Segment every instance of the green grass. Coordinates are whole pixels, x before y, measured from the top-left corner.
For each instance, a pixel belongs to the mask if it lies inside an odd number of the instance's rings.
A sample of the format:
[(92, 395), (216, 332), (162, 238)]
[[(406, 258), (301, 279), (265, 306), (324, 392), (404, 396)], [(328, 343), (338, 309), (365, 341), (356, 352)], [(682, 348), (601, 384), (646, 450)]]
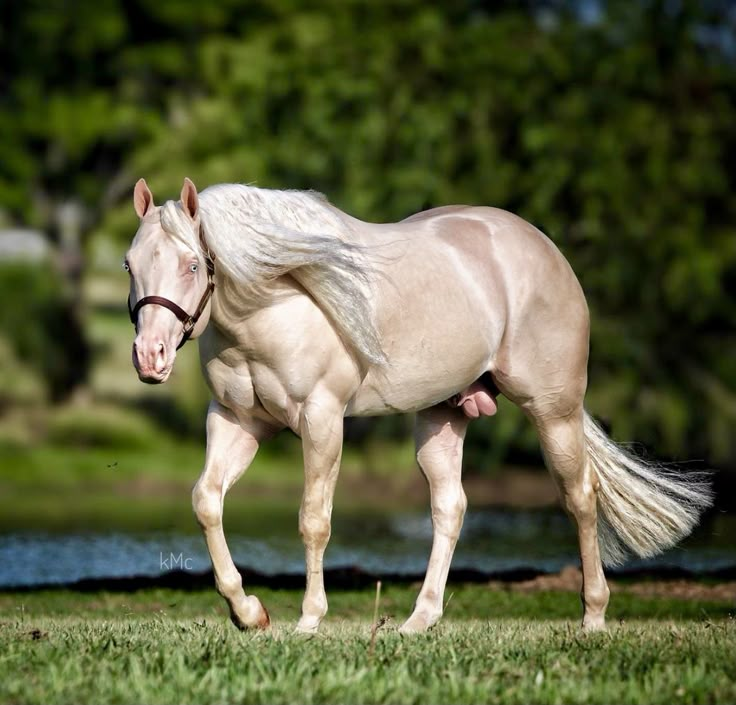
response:
[(557, 703), (680, 703), (733, 702), (736, 698), (736, 623), (726, 604), (644, 599), (621, 593), (614, 595), (608, 633), (584, 636), (578, 631), (579, 603), (576, 596), (563, 593), (518, 594), (479, 586), (455, 586), (443, 622), (428, 634), (410, 638), (399, 637), (395, 627), (411, 608), (416, 589), (387, 585), (381, 599), (380, 614), (388, 618), (371, 648), (372, 591), (331, 592), (330, 612), (318, 637), (304, 638), (293, 633), (302, 593), (257, 589), (272, 614), (274, 625), (268, 633), (240, 633), (226, 619), (224, 607), (213, 590), (189, 593), (158, 589), (131, 594), (101, 593), (79, 595), (68, 591), (0, 595), (0, 702), (127, 702), (392, 703)]
[[(0, 444), (0, 531), (37, 530), (60, 531), (145, 531), (175, 529), (186, 532), (199, 532), (191, 507), (191, 491), (202, 470), (205, 452), (204, 443), (176, 442), (162, 437), (154, 447), (118, 446), (71, 446), (55, 443), (40, 443), (32, 447)], [(227, 530), (249, 531), (254, 522), (282, 525), (285, 520), (296, 530), (296, 518), (303, 488), (303, 466), (300, 452), (273, 452), (263, 447), (246, 474), (228, 494), (226, 502)], [(342, 511), (366, 511), (367, 506), (373, 515), (414, 506), (425, 507), (428, 501), (426, 494), (414, 492), (407, 498), (406, 483), (419, 479), (415, 469), (389, 477), (366, 475), (356, 462), (345, 464), (336, 496), (336, 503)], [(364, 488), (374, 493), (367, 496)]]
[[(205, 455), (205, 438), (178, 438), (139, 409), (98, 402), (90, 404), (74, 404), (26, 413), (18, 411), (0, 420), (0, 532), (23, 529), (66, 530), (155, 530), (163, 528), (194, 529), (189, 493), (203, 469)], [(373, 491), (373, 503), (384, 509), (404, 507), (417, 492), (407, 492), (405, 487), (418, 479), (411, 442), (375, 443), (361, 450), (349, 447), (345, 448), (337, 499), (342, 507), (366, 505), (365, 491), (355, 492), (356, 485)], [(303, 462), (299, 438), (285, 432), (262, 446), (246, 475), (227, 496), (228, 515), (235, 520), (230, 528), (239, 528), (237, 517), (251, 515), (255, 497), (258, 503), (296, 511), (303, 491)], [(24, 438), (14, 430), (23, 425), (44, 429), (39, 438)], [(421, 493), (414, 501), (424, 504), (427, 498)]]
[[(97, 403), (90, 406), (73, 405), (41, 413), (38, 425), (46, 427), (45, 439), (18, 441), (3, 435), (0, 424), (0, 531), (35, 530), (155, 530), (175, 528), (186, 531), (196, 531), (190, 500), (191, 490), (204, 467), (205, 439), (178, 439), (138, 410)], [(247, 530), (254, 513), (296, 516), (303, 488), (303, 461), (299, 439), (284, 432), (277, 442), (264, 443), (244, 478), (229, 492), (226, 504), (229, 528)], [(377, 512), (406, 507), (408, 499), (423, 507), (427, 501), (426, 493), (408, 492), (406, 486), (418, 481), (411, 442), (375, 444), (365, 449), (345, 448), (336, 501), (344, 509), (374, 504)]]

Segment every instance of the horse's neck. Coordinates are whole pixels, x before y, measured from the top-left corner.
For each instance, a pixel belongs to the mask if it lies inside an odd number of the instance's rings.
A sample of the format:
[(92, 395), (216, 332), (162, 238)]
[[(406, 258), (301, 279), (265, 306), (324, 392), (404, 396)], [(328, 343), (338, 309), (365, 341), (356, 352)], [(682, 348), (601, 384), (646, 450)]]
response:
[(325, 360), (335, 361), (341, 353), (347, 357), (342, 360), (351, 369), (350, 354), (326, 314), (304, 290), (290, 277), (283, 277), (273, 288), (267, 300), (255, 304), (233, 294), (224, 287), (220, 287), (207, 328), (200, 343), (201, 362), (215, 397), (221, 400), (228, 395), (227, 389), (243, 384), (244, 379), (249, 379), (261, 398), (277, 400), (296, 370), (300, 370), (298, 377), (299, 394), (308, 395), (324, 372), (322, 365)]
[(299, 296), (307, 296), (306, 291), (288, 274), (277, 278), (265, 285), (262, 292), (258, 295), (254, 295), (236, 282), (223, 278), (218, 281), (213, 298), (211, 314), (211, 320), (226, 337), (236, 341), (242, 337), (244, 328), (252, 318), (261, 316), (270, 308), (289, 299)]

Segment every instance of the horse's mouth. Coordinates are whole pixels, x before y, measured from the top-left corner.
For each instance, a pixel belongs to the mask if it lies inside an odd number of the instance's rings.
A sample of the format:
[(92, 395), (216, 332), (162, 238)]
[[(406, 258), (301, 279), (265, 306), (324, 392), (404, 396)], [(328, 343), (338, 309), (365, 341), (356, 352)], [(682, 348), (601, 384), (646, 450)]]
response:
[(139, 369), (138, 376), (140, 381), (147, 384), (154, 385), (162, 384), (168, 380), (172, 368), (169, 367), (160, 373), (154, 373), (144, 374)]

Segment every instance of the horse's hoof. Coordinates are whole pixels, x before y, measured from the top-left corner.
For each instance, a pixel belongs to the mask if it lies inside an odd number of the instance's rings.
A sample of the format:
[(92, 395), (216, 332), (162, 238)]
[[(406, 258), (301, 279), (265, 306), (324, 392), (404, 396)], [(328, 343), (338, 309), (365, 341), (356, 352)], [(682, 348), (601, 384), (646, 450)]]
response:
[(320, 623), (320, 620), (314, 617), (306, 617), (302, 616), (299, 621), (295, 629), (296, 632), (303, 635), (312, 635), (317, 634)]
[(260, 629), (264, 630), (270, 628), (271, 622), (269, 613), (263, 604), (259, 601), (260, 608), (262, 613), (260, 618), (255, 626)]
[(243, 631), (251, 629), (259, 629), (264, 630), (270, 627), (270, 615), (258, 598), (254, 596), (247, 597), (248, 605), (248, 616), (242, 617), (233, 610), (230, 613), (231, 620), (236, 627)]
[(582, 631), (585, 633), (594, 633), (607, 631), (606, 625), (604, 617), (584, 618), (582, 625)]
[(411, 615), (398, 630), (401, 635), (412, 635), (424, 633), (433, 626), (439, 619), (439, 617), (433, 618), (421, 613)]

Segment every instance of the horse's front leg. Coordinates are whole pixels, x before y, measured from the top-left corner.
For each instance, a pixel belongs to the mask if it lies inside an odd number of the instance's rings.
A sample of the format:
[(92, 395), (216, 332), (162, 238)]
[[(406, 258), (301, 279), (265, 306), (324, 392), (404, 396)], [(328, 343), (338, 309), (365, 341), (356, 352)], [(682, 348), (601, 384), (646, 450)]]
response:
[(271, 434), (272, 430), (256, 418), (248, 423), (241, 422), (229, 411), (214, 400), (210, 406), (207, 418), (207, 449), (205, 467), (193, 490), (192, 498), (194, 511), (204, 534), (213, 567), (217, 591), (227, 600), (232, 621), (241, 629), (252, 627), (266, 628), (270, 622), (268, 613), (256, 596), (245, 595), (242, 586), (242, 578), (233, 561), (226, 542), (222, 523), (223, 507), (225, 494), (249, 466), (258, 449), (259, 441)]
[(300, 426), (304, 458), (305, 483), (303, 497), (299, 515), (299, 529), (304, 542), (306, 558), (306, 577), (307, 585), (302, 607), (302, 614), (297, 626), (298, 631), (310, 633), (316, 632), (322, 619), (327, 611), (327, 601), (324, 586), (323, 557), (331, 532), (331, 516), (334, 492), (340, 465), (343, 436), (343, 419), (344, 407), (332, 399), (310, 399), (304, 405)]

